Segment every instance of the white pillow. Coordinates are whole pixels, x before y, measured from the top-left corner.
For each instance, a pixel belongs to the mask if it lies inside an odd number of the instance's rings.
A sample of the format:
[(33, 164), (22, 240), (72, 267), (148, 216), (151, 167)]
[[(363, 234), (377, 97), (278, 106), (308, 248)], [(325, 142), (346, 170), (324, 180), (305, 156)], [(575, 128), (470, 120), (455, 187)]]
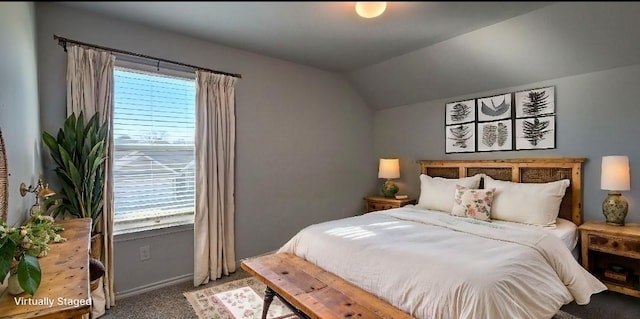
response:
[(456, 185), (474, 189), (479, 188), (480, 181), (483, 175), (479, 174), (469, 177), (454, 179), (450, 179), (438, 177), (432, 177), (425, 174), (420, 175), (421, 188), (417, 208), (441, 211), (449, 213), (452, 211), (456, 189)]
[(554, 226), (559, 212), (561, 201), (565, 194), (566, 188), (571, 184), (568, 179), (545, 183), (517, 183), (509, 181), (505, 181), (495, 180), (488, 176), (484, 177), (484, 188), (496, 188), (491, 210), (491, 219), (495, 219), (522, 223), (543, 226)]

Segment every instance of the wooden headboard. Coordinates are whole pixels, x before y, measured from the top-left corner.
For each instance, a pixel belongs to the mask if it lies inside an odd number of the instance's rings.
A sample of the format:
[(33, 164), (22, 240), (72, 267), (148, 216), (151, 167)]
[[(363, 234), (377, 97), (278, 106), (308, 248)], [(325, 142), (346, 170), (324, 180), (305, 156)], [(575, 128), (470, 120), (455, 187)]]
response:
[(582, 168), (585, 158), (524, 158), (522, 159), (482, 160), (418, 160), (421, 174), (426, 174), (433, 177), (456, 178), (466, 177), (482, 173), (499, 180), (527, 183), (539, 183), (550, 182), (568, 178), (571, 183), (567, 189), (560, 208), (559, 217), (572, 221), (577, 225), (582, 224)]

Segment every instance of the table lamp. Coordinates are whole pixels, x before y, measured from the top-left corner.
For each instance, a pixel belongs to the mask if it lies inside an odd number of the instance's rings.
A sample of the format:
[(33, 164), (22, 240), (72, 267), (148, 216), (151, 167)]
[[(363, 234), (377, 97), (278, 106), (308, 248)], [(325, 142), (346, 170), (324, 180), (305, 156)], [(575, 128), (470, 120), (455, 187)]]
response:
[(397, 185), (390, 180), (400, 177), (399, 163), (399, 159), (379, 159), (379, 165), (378, 178), (385, 178), (386, 180), (381, 187), (381, 191), (384, 196), (388, 198), (393, 198), (399, 189)]
[(628, 203), (621, 194), (621, 191), (626, 191), (630, 190), (630, 173), (628, 156), (602, 156), (601, 173), (601, 189), (609, 191), (608, 195), (603, 202), (602, 207), (603, 213), (606, 218), (606, 223), (612, 225), (623, 226), (628, 210)]

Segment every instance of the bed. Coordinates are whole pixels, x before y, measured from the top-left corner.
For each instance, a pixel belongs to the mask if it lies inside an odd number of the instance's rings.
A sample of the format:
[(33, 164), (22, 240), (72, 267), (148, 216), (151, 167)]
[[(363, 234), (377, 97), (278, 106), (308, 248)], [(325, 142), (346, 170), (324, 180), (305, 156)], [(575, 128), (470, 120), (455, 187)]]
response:
[[(553, 230), (564, 229), (555, 221), (561, 219), (576, 226), (582, 223), (582, 158), (555, 158), (551, 159), (534, 159), (455, 161), (419, 161), (421, 180), (425, 176), (448, 182), (481, 177), (479, 188), (492, 185), (491, 191), (504, 197), (499, 202), (497, 195), (493, 203), (495, 208), (506, 200), (507, 189), (495, 190), (494, 186), (504, 182), (515, 187), (540, 187), (566, 181), (566, 188), (558, 199), (558, 206), (553, 225), (543, 226), (511, 221), (485, 220), (467, 217), (453, 216), (446, 211), (425, 208), (424, 192), (425, 184), (421, 184), (421, 197), (417, 204), (311, 225), (300, 231), (277, 251), (296, 255), (380, 298), (386, 302), (417, 318), (550, 318), (565, 304), (574, 300), (579, 304), (587, 304), (591, 295), (607, 289), (602, 283), (582, 268), (571, 253), (575, 233), (564, 231), (554, 234)], [(431, 189), (430, 195), (437, 194), (438, 189)]]

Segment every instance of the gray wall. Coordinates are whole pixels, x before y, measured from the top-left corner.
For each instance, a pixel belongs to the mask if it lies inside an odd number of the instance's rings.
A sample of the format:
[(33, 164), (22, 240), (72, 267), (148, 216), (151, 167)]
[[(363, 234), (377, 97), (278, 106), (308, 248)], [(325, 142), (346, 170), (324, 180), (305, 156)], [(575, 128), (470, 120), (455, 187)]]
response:
[(632, 65), (640, 64), (640, 41), (633, 40), (640, 38), (640, 2), (618, 2), (601, 1), (597, 2), (557, 2), (530, 12), (435, 44), (349, 73), (348, 76), (356, 88), (370, 105), (378, 109), (412, 104), (476, 92), (495, 90), (507, 87)]
[[(239, 259), (276, 249), (301, 228), (312, 223), (353, 215), (362, 209), (362, 197), (374, 191), (376, 176), (376, 161), (373, 155), (372, 124), (373, 112), (340, 75), (143, 26), (70, 9), (61, 5), (38, 3), (36, 7), (38, 27), (38, 52), (42, 129), (51, 132), (56, 131), (65, 118), (65, 53), (52, 38), (53, 34), (91, 43), (242, 74), (236, 88), (237, 99), (236, 254)], [(123, 293), (174, 278), (182, 278), (193, 271), (193, 232), (188, 228), (174, 233), (152, 232), (138, 235), (145, 238), (117, 238), (115, 248), (116, 292)], [(151, 249), (151, 260), (139, 262), (138, 247), (149, 244)], [(49, 174), (53, 165), (48, 157), (44, 155), (43, 160)], [(187, 255), (176, 256), (176, 250), (185, 250)]]
[(0, 7), (0, 43), (4, 43), (0, 53), (0, 127), (2, 131), (6, 149), (9, 178), (9, 201), (8, 224), (19, 224), (26, 218), (28, 209), (35, 201), (34, 194), (29, 194), (23, 198), (19, 192), (19, 185), (23, 182), (28, 185), (35, 185), (41, 172), (40, 149), (40, 129), (39, 120), (36, 45), (36, 33), (35, 10), (33, 3), (17, 2), (1, 2)]
[[(482, 92), (377, 111), (374, 117), (374, 149), (377, 156), (401, 157), (401, 191), (415, 196), (419, 194), (419, 168), (415, 161), (419, 159), (485, 159), (531, 157), (587, 157), (583, 174), (584, 198), (584, 215), (586, 220), (605, 220), (600, 206), (607, 193), (600, 189), (600, 171), (601, 157), (607, 155), (626, 155), (630, 156), (631, 176), (631, 191), (623, 193), (630, 206), (627, 222), (640, 222), (640, 149), (635, 139), (640, 135), (640, 108), (637, 97), (637, 91), (640, 84), (640, 65), (625, 67), (538, 82), (491, 91)], [(556, 86), (556, 149), (549, 150), (465, 153), (461, 154), (445, 154), (444, 105), (449, 102), (546, 86)]]

